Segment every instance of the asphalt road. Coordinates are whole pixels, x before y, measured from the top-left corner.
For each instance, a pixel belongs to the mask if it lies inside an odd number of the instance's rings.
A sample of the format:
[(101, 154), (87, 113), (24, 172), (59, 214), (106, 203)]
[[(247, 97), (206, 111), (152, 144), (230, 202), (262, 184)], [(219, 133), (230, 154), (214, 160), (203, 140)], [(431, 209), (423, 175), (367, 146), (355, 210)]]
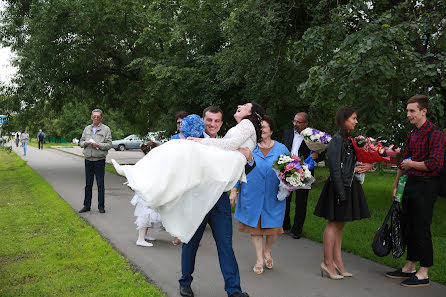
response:
[[(431, 282), (431, 286), (423, 288), (408, 288), (400, 286), (400, 281), (386, 278), (383, 273), (393, 269), (348, 253), (343, 253), (344, 264), (354, 277), (336, 281), (320, 276), (320, 268), (323, 252), (321, 244), (303, 238), (296, 240), (285, 234), (280, 236), (273, 247), (274, 269), (270, 271), (266, 270), (263, 275), (256, 275), (251, 271), (255, 261), (255, 255), (248, 235), (237, 231), (236, 220), (233, 220), (233, 239), (234, 249), (239, 265), (243, 290), (249, 293), (251, 297), (308, 297), (312, 296), (325, 297), (375, 297), (379, 296), (406, 297), (423, 295), (433, 297), (446, 296), (446, 286)], [(178, 292), (178, 280), (180, 276), (180, 265), (181, 247), (172, 245), (170, 235), (165, 232), (160, 233), (152, 248), (135, 246), (137, 235), (134, 223), (133, 207), (129, 202), (133, 196), (131, 190), (123, 185), (124, 179), (106, 171), (105, 182), (105, 202), (106, 214), (99, 214), (97, 208), (97, 192), (94, 186), (92, 211), (79, 215), (97, 229), (101, 235), (153, 282), (169, 297), (180, 296)], [(76, 212), (82, 207), (84, 186), (84, 160), (76, 154), (53, 149), (39, 150), (30, 146), (26, 157), (21, 150), (13, 148), (37, 172), (52, 185), (54, 189)], [(226, 296), (223, 279), (219, 267), (217, 253), (210, 229), (207, 228), (199, 247), (192, 287), (196, 297), (221, 297)], [(113, 152), (122, 157), (118, 162), (127, 163), (136, 156), (131, 152)], [(352, 237), (343, 240), (354, 240)]]

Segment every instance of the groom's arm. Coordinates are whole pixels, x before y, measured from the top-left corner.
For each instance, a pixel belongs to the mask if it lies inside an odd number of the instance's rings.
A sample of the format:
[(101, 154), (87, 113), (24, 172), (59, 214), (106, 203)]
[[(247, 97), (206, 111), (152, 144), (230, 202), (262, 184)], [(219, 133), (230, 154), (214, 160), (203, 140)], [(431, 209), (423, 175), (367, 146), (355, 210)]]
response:
[[(248, 161), (248, 162), (245, 166), (245, 174), (247, 175), (256, 165), (254, 158), (251, 162)], [(253, 164), (251, 165), (250, 163), (251, 163)]]
[(237, 150), (244, 155), (248, 162), (247, 163), (245, 166), (245, 173), (246, 175), (256, 166), (254, 158), (251, 151), (247, 148), (243, 147), (244, 148), (238, 148)]

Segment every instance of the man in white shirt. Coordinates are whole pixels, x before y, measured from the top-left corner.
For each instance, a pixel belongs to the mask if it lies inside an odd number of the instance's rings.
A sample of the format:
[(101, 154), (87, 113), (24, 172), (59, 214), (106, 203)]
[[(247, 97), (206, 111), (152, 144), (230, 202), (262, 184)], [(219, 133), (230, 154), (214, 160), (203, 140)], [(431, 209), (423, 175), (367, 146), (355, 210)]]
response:
[[(301, 189), (295, 191), (290, 193), (286, 200), (286, 210), (283, 225), (283, 229), (286, 230), (291, 229), (291, 233), (293, 238), (300, 239), (306, 215), (307, 202), (309, 190)], [(285, 130), (283, 136), (282, 142), (289, 150), (292, 154), (305, 159), (310, 155), (310, 150), (305, 143), (301, 132), (308, 127), (309, 122), (307, 113), (303, 112), (300, 112), (295, 115), (293, 122), (294, 129)], [(295, 202), (295, 214), (293, 226), (291, 228), (290, 211), (290, 207), (292, 196), (294, 192), (296, 193)], [(313, 152), (310, 156), (317, 162), (324, 160), (324, 153), (320, 154)], [(310, 171), (314, 177), (314, 169)]]

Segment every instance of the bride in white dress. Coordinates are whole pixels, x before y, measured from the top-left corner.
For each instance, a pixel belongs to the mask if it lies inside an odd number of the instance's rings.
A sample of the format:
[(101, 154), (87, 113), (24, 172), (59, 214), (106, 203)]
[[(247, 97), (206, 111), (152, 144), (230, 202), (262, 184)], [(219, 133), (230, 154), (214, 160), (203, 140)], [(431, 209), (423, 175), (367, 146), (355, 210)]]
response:
[(252, 151), (261, 135), (261, 121), (264, 113), (262, 107), (255, 103), (247, 103), (238, 107), (234, 117), (238, 124), (229, 130), (223, 138), (188, 138), (188, 140), (178, 140), (170, 141), (154, 149), (134, 165), (119, 165), (114, 159), (112, 162), (118, 174), (125, 176), (128, 181), (128, 185), (134, 190), (136, 194), (147, 202), (147, 206), (156, 210), (162, 216), (164, 228), (172, 235), (177, 237), (183, 242), (187, 243), (192, 237), (206, 215), (212, 208), (224, 192), (230, 190), (238, 180), (246, 181), (244, 170), (247, 161), (244, 155), (237, 151), (238, 148), (247, 147)]

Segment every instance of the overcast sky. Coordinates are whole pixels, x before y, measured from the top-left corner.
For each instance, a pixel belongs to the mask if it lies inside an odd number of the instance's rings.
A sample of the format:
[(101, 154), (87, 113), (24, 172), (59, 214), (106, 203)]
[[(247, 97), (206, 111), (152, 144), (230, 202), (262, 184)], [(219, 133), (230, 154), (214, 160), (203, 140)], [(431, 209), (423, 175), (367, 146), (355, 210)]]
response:
[(1, 68), (0, 75), (0, 81), (4, 83), (8, 83), (9, 82), (12, 75), (16, 72), (16, 68), (12, 67), (10, 62), (12, 55), (12, 54), (9, 48), (1, 48), (0, 46), (0, 70)]
[[(12, 75), (16, 72), (15, 68), (11, 66), (10, 59), (11, 61), (12, 54), (9, 48), (2, 48), (0, 45), (0, 82), (7, 83), (9, 82)], [(0, 1), (0, 11), (3, 11), (5, 3), (1, 0)]]

